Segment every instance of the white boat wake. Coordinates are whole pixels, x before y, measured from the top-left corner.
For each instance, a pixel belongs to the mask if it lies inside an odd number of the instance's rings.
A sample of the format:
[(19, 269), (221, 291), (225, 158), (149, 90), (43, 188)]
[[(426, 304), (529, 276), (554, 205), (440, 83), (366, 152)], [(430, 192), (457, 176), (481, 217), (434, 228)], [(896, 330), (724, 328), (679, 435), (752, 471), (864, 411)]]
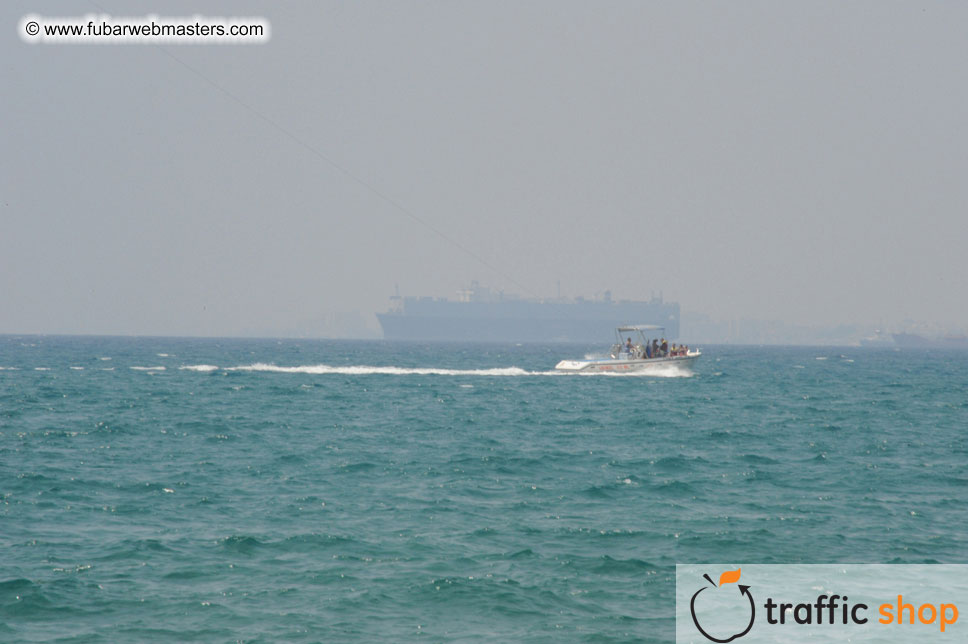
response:
[(179, 369), (204, 373), (220, 370), (230, 372), (258, 372), (296, 374), (331, 375), (394, 375), (398, 376), (417, 375), (506, 377), (525, 376), (577, 376), (634, 377), (691, 377), (692, 371), (679, 365), (654, 365), (654, 368), (632, 373), (569, 373), (555, 370), (539, 371), (530, 371), (517, 367), (486, 368), (478, 369), (454, 369), (430, 367), (410, 367), (355, 365), (337, 366), (324, 364), (291, 366), (281, 366), (265, 363), (254, 364), (231, 367), (223, 367), (207, 364), (181, 366)]
[(410, 368), (391, 366), (373, 366), (361, 365), (333, 366), (324, 364), (297, 366), (289, 367), (263, 363), (257, 363), (250, 365), (226, 368), (225, 371), (236, 371), (313, 374), (364, 375), (378, 374), (393, 375), (434, 375), (457, 376), (509, 376), (538, 375), (537, 372), (530, 372), (516, 367), (463, 370), (459, 369), (429, 368), (420, 367)]

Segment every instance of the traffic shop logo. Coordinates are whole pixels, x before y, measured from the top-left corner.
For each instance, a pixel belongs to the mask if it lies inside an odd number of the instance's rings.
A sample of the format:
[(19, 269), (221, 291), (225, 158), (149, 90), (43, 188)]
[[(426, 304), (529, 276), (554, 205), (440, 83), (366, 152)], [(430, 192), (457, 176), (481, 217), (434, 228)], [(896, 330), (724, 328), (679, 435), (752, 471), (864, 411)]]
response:
[[(720, 576), (718, 586), (706, 573), (702, 577), (709, 582), (695, 592), (690, 601), (690, 611), (693, 622), (700, 633), (709, 641), (724, 644), (742, 637), (752, 629), (755, 619), (755, 603), (749, 586), (737, 583), (741, 576), (741, 568), (734, 571), (725, 571)], [(743, 619), (738, 622), (746, 627), (737, 632), (731, 634), (727, 631), (736, 627), (725, 627), (721, 624), (711, 623), (701, 624), (697, 614), (697, 603), (700, 607), (700, 612), (706, 614), (710, 611), (701, 610), (703, 602), (711, 599), (715, 594), (719, 604), (725, 601), (733, 618), (730, 622), (735, 621), (735, 615), (749, 615), (748, 620)], [(733, 596), (726, 593), (737, 593)]]

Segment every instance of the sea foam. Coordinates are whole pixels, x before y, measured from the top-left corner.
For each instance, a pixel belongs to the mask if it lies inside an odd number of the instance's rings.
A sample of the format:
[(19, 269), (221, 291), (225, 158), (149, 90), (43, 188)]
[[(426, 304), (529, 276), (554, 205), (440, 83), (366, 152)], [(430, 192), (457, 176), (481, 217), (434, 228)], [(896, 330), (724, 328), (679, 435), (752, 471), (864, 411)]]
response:
[(186, 365), (179, 367), (180, 370), (184, 370), (202, 372), (209, 372), (217, 370), (219, 367), (215, 365), (201, 364), (197, 365)]
[(541, 375), (542, 372), (532, 372), (516, 367), (473, 369), (464, 370), (428, 367), (367, 366), (369, 365), (335, 366), (323, 364), (295, 366), (287, 367), (264, 363), (255, 364), (226, 368), (227, 371), (265, 372), (297, 374), (295, 373), (310, 374), (368, 375), (378, 374), (391, 375), (433, 375), (456, 376), (512, 376)]

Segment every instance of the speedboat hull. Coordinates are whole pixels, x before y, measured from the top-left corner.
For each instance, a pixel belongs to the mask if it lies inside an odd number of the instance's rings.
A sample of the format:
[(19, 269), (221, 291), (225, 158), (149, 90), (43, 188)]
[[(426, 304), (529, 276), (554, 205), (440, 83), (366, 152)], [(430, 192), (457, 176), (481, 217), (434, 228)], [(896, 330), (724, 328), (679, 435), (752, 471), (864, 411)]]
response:
[(623, 358), (614, 359), (610, 358), (587, 360), (562, 360), (554, 368), (559, 371), (578, 373), (625, 373), (644, 372), (662, 366), (690, 367), (699, 357), (701, 353), (697, 351), (686, 355), (647, 359)]

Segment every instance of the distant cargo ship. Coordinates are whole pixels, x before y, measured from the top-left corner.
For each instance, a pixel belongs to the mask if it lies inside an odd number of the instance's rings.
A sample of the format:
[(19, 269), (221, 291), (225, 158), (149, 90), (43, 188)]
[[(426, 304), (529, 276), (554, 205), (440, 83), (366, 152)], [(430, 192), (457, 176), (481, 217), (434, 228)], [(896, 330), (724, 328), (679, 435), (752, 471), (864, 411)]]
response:
[(459, 291), (457, 301), (444, 298), (398, 296), (391, 297), (391, 310), (377, 314), (386, 340), (483, 342), (557, 342), (596, 343), (617, 326), (632, 324), (653, 324), (664, 328), (666, 340), (676, 340), (679, 333), (680, 308), (678, 303), (666, 302), (660, 297), (645, 301), (613, 300), (609, 290), (596, 299), (574, 298), (534, 299), (506, 295), (481, 286), (474, 282), (470, 288)]

